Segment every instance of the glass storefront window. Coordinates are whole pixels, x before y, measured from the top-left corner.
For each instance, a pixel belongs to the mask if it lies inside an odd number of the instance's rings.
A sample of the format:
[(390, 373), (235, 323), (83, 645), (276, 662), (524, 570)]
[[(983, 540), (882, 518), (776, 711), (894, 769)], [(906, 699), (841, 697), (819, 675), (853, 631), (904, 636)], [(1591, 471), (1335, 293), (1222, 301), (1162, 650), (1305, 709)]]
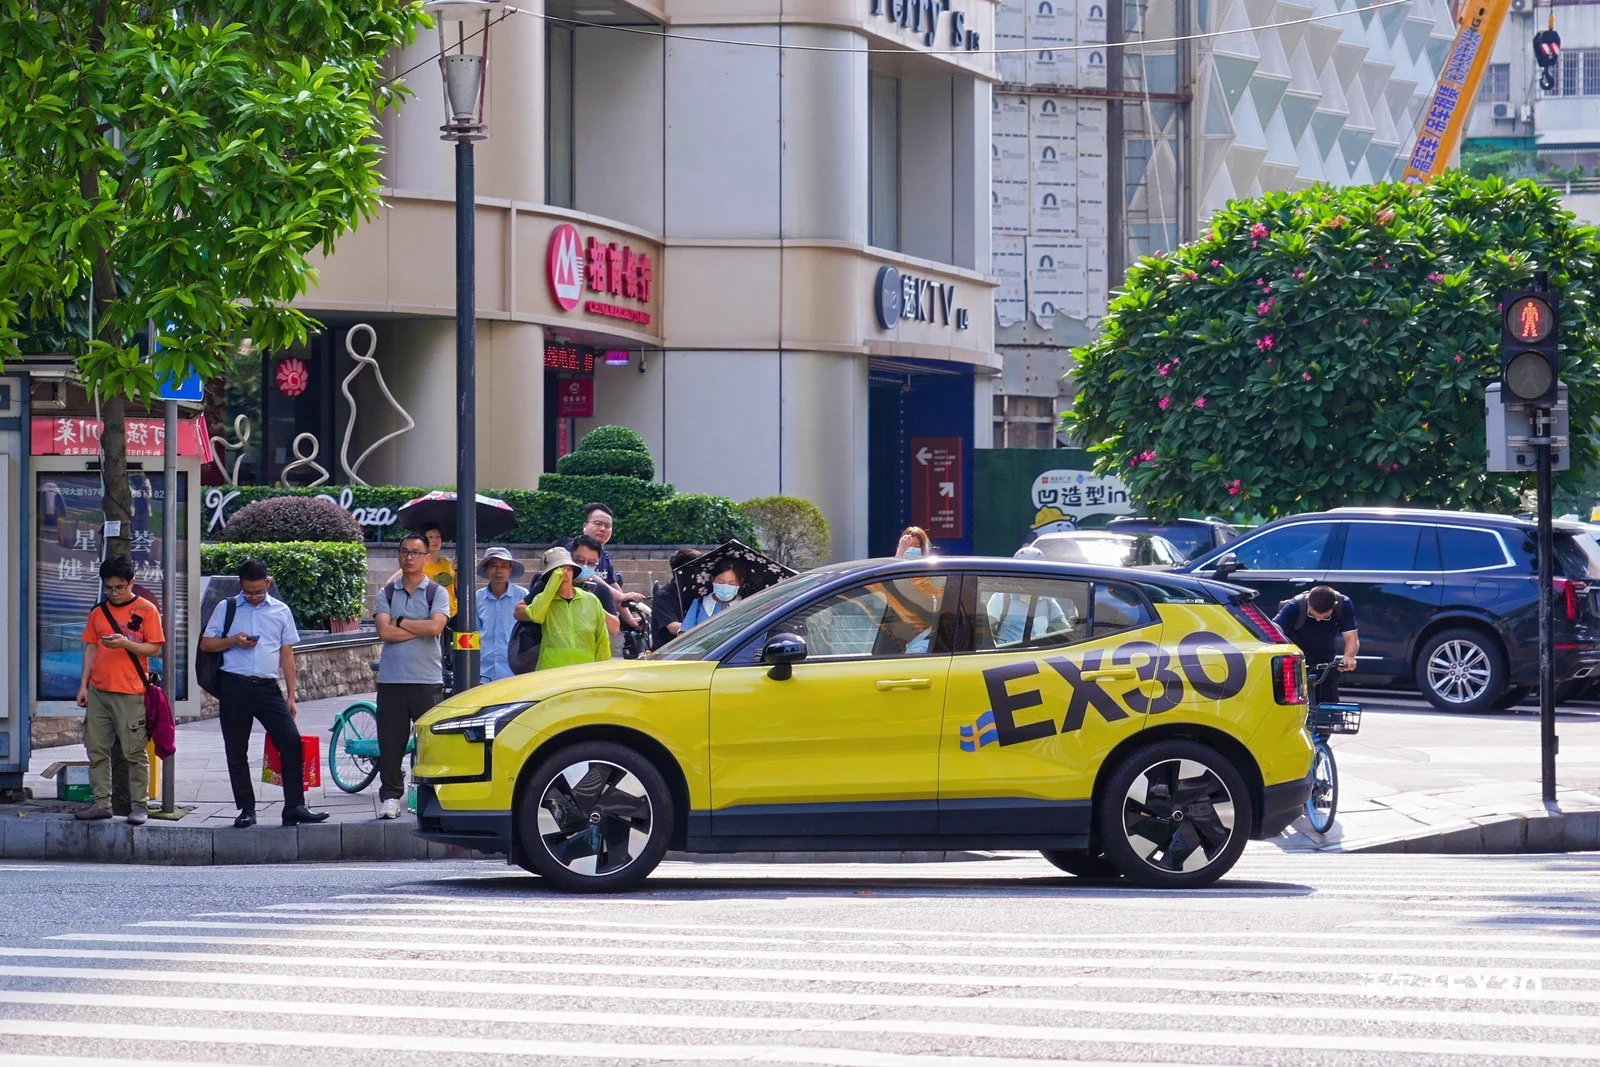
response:
[(546, 203), (553, 207), (575, 208), (574, 153), (574, 34), (571, 28), (546, 24), (547, 61), (546, 114)]
[(871, 71), (869, 82), (869, 213), (870, 245), (889, 250), (900, 250), (900, 80), (892, 76)]
[[(38, 606), (34, 680), (36, 701), (75, 701), (81, 680), (83, 648), (81, 637), (88, 615), (101, 598), (99, 574), (104, 517), (100, 474), (82, 471), (39, 471), (35, 476), (35, 498), (38, 516), (34, 579)], [(163, 472), (132, 472), (133, 506), (131, 553), (136, 568), (135, 591), (162, 610), (162, 540), (167, 513)], [(175, 670), (169, 678), (164, 657), (152, 657), (151, 668), (161, 672), (169, 696), (174, 702), (188, 700), (189, 584), (187, 482), (180, 472), (177, 507), (177, 633), (168, 635), (165, 651), (172, 651)]]

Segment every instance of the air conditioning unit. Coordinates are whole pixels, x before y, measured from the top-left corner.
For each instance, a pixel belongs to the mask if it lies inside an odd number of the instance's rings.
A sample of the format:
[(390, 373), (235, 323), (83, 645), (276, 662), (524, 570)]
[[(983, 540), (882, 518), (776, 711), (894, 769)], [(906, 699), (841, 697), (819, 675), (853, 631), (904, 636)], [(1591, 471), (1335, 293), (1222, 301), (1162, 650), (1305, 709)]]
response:
[(1525, 104), (1520, 106), (1519, 113), (1519, 120), (1525, 124), (1533, 124), (1535, 118), (1533, 105), (1529, 104)]
[(1533, 0), (1511, 0), (1510, 9), (1513, 13), (1524, 14), (1531, 14), (1533, 7)]
[(1503, 102), (1497, 102), (1492, 105), (1492, 113), (1494, 121), (1514, 121), (1515, 117), (1514, 104)]

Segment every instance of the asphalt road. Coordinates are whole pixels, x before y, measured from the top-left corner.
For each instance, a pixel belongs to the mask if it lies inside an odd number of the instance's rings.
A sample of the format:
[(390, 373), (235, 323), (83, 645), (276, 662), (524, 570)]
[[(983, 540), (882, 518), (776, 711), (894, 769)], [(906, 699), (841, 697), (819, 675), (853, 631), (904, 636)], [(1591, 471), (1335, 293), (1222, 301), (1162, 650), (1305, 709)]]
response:
[(930, 866), (668, 864), (637, 894), (605, 898), (562, 897), (497, 863), (178, 869), (0, 864), (0, 1067), (24, 1063), (358, 1065), (749, 1063), (880, 1065), (1036, 1064), (1042, 1062), (1507, 1065), (1552, 1061), (1600, 1063), (1600, 856), (1458, 857), (1290, 855), (1256, 844), (1230, 878), (1209, 891), (1161, 893), (1071, 879), (1034, 857)]

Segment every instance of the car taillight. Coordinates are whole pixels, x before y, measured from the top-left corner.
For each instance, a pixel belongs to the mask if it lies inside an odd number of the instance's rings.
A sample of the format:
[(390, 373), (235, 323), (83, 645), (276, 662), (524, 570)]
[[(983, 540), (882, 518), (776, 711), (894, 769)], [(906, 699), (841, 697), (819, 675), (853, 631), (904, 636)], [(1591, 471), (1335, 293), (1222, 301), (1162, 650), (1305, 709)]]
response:
[(1250, 600), (1231, 603), (1228, 610), (1258, 639), (1271, 644), (1289, 644), (1288, 639), (1272, 620)]
[(1272, 657), (1272, 669), (1275, 701), (1281, 705), (1297, 705), (1307, 703), (1307, 687), (1304, 670), (1304, 658), (1299, 655), (1285, 655)]
[(1569, 622), (1576, 622), (1579, 618), (1579, 601), (1585, 590), (1584, 584), (1574, 580), (1562, 578), (1553, 578), (1553, 592), (1561, 597), (1565, 612), (1566, 618)]

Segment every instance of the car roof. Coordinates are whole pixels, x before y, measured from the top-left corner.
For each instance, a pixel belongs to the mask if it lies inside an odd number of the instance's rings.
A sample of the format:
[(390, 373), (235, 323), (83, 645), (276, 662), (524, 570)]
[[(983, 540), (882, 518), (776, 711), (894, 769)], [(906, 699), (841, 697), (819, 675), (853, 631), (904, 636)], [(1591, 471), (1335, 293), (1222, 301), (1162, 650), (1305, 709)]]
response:
[[(1273, 523), (1322, 517), (1399, 519), (1425, 520), (1441, 523), (1454, 523), (1504, 528), (1509, 526), (1522, 530), (1534, 529), (1537, 525), (1534, 521), (1513, 515), (1407, 507), (1337, 507), (1325, 511), (1286, 517)], [(1568, 521), (1554, 520), (1553, 529), (1569, 533), (1584, 532), (1582, 524)]]
[(820, 572), (834, 572), (841, 578), (884, 578), (919, 575), (930, 570), (983, 572), (990, 574), (1093, 579), (1157, 586), (1191, 596), (1198, 594), (1221, 603), (1237, 599), (1242, 595), (1253, 595), (1251, 591), (1230, 583), (1173, 572), (1060, 562), (1041, 559), (994, 556), (935, 556), (915, 559), (879, 558), (839, 563), (816, 569)]
[(1181, 517), (1170, 519), (1157, 519), (1152, 517), (1138, 516), (1114, 516), (1107, 525), (1113, 525), (1129, 523), (1143, 523), (1160, 526), (1168, 526), (1190, 524), (1210, 526), (1227, 525), (1222, 519), (1208, 517), (1204, 518), (1186, 517)]

